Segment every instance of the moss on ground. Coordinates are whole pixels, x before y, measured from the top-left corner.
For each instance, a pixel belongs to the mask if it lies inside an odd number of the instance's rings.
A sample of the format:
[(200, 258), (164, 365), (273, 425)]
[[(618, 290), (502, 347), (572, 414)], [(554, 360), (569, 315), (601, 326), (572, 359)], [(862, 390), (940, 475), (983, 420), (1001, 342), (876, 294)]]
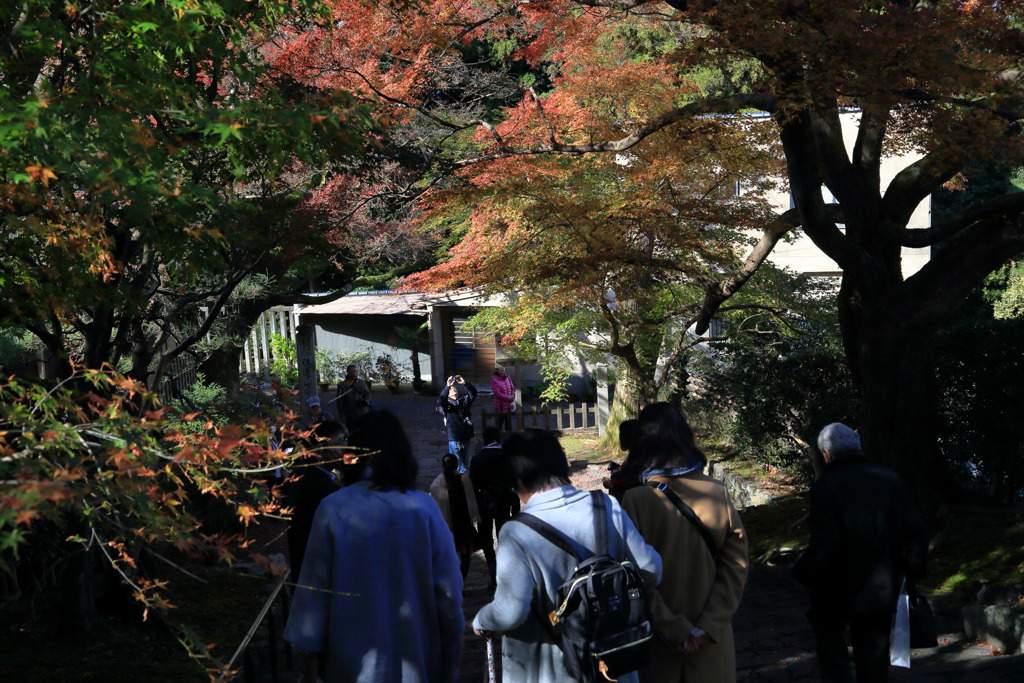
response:
[(950, 593), (953, 604), (973, 602), (979, 589), (986, 583), (1007, 586), (1024, 585), (1024, 507), (1011, 508), (952, 508), (944, 520), (940, 521), (938, 533), (934, 536), (929, 554), (929, 572), (921, 587), (927, 591)]
[[(939, 531), (933, 536), (928, 561), (928, 574), (919, 586), (923, 593), (947, 593), (946, 606), (956, 612), (959, 607), (974, 602), (978, 591), (986, 583), (1005, 586), (1024, 585), (1024, 509), (1019, 508), (953, 508), (949, 517), (934, 525)], [(741, 517), (748, 535), (751, 559), (758, 561), (777, 548), (803, 548), (808, 540), (806, 520), (807, 496), (803, 490), (796, 490), (778, 498), (774, 504), (741, 509)]]
[(796, 549), (806, 547), (808, 536), (806, 520), (807, 508), (807, 498), (804, 493), (795, 491), (778, 498), (773, 504), (750, 507), (739, 511), (748, 539), (749, 555), (753, 561), (762, 561), (769, 553), (781, 548)]

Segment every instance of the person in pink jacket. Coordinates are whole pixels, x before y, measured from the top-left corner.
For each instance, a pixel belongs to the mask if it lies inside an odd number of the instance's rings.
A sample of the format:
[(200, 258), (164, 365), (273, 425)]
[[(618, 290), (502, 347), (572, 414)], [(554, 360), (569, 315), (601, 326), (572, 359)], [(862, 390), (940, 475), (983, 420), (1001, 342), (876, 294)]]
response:
[(491, 386), (494, 399), (494, 406), (496, 413), (496, 425), (500, 431), (512, 431), (511, 417), (514, 413), (516, 408), (515, 399), (515, 387), (513, 381), (507, 375), (504, 367), (497, 365), (491, 379)]

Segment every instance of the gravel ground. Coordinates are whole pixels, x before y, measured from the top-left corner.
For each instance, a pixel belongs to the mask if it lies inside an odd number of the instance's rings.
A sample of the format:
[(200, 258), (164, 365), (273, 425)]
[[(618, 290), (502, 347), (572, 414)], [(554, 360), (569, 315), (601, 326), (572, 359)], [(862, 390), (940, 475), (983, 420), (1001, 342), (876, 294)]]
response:
[(604, 490), (601, 483), (603, 478), (607, 477), (609, 473), (606, 465), (585, 465), (581, 468), (578, 467), (583, 463), (574, 463), (570, 465), (570, 481), (572, 485), (581, 490), (587, 491), (596, 490)]

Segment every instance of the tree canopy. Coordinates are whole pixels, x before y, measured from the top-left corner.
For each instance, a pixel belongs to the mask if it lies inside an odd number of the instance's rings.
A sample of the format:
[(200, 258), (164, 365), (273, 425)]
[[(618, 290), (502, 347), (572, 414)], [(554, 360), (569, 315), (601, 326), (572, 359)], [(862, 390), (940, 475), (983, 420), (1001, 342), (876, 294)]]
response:
[(178, 1), (135, 3), (107, 0), (81, 6), (32, 0), (0, 8), (0, 82), (0, 195), (6, 247), (0, 265), (3, 318), (21, 321), (59, 357), (92, 367), (122, 361), (133, 376), (146, 380), (161, 352), (177, 353), (201, 337), (208, 325), (196, 328), (202, 306), (211, 325), (237, 285), (254, 272), (285, 272), (314, 240), (324, 252), (331, 246), (297, 206), (329, 168), (360, 150), (367, 121), (344, 95), (312, 93), (285, 74), (268, 68), (262, 52), (282, 27), (313, 19), (316, 3)]
[[(917, 205), (978, 160), (1021, 159), (1020, 140), (1010, 135), (1021, 117), (1019, 2), (934, 1), (805, 3), (782, 0), (754, 3), (736, 0), (564, 0), (557, 2), (330, 3), (334, 24), (349, 30), (297, 32), (287, 48), (291, 74), (317, 88), (348, 88), (373, 101), (382, 118), (431, 120), (438, 134), (413, 141), (440, 168), (474, 168), (486, 161), (519, 157), (636, 152), (660, 137), (680, 141), (699, 135), (708, 116), (761, 114), (770, 120), (783, 151), (795, 216), (794, 223), (844, 270), (839, 300), (845, 353), (856, 378), (865, 412), (861, 426), (867, 452), (898, 467), (919, 488), (937, 492), (934, 401), (932, 340), (958, 305), (987, 274), (1024, 248), (1020, 218), (1024, 195), (1012, 194), (973, 204), (924, 230), (907, 227)], [(516, 78), (522, 95), (513, 105), (487, 116), (445, 116), (429, 106), (467, 45), (475, 40), (500, 47), (489, 53), (487, 69)], [(929, 246), (948, 245), (914, 276), (903, 277), (900, 248)], [(882, 160), (903, 150), (915, 150), (921, 157), (881, 187)], [(729, 290), (710, 295), (697, 331), (703, 332)], [(855, 139), (843, 139), (840, 115), (851, 108), (859, 112)], [(519, 59), (531, 67), (526, 75), (508, 68)], [(837, 200), (826, 205), (822, 186)]]

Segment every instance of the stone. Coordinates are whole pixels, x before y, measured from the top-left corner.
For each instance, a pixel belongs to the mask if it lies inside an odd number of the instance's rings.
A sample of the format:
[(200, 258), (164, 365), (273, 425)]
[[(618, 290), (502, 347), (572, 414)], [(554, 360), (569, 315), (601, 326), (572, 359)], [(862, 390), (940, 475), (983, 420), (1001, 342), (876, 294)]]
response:
[(1008, 654), (1024, 651), (1024, 611), (1006, 606), (994, 605), (970, 605), (963, 608), (962, 614), (965, 634), (969, 640), (982, 640)]
[(977, 598), (978, 605), (1010, 605), (1020, 603), (1024, 597), (1024, 593), (1020, 586), (1001, 586), (985, 585), (979, 592)]
[(713, 463), (710, 468), (711, 476), (720, 480), (725, 484), (731, 500), (737, 509), (769, 504), (774, 502), (774, 496), (766, 491), (757, 482), (737, 476), (731, 473), (726, 465), (722, 463)]

